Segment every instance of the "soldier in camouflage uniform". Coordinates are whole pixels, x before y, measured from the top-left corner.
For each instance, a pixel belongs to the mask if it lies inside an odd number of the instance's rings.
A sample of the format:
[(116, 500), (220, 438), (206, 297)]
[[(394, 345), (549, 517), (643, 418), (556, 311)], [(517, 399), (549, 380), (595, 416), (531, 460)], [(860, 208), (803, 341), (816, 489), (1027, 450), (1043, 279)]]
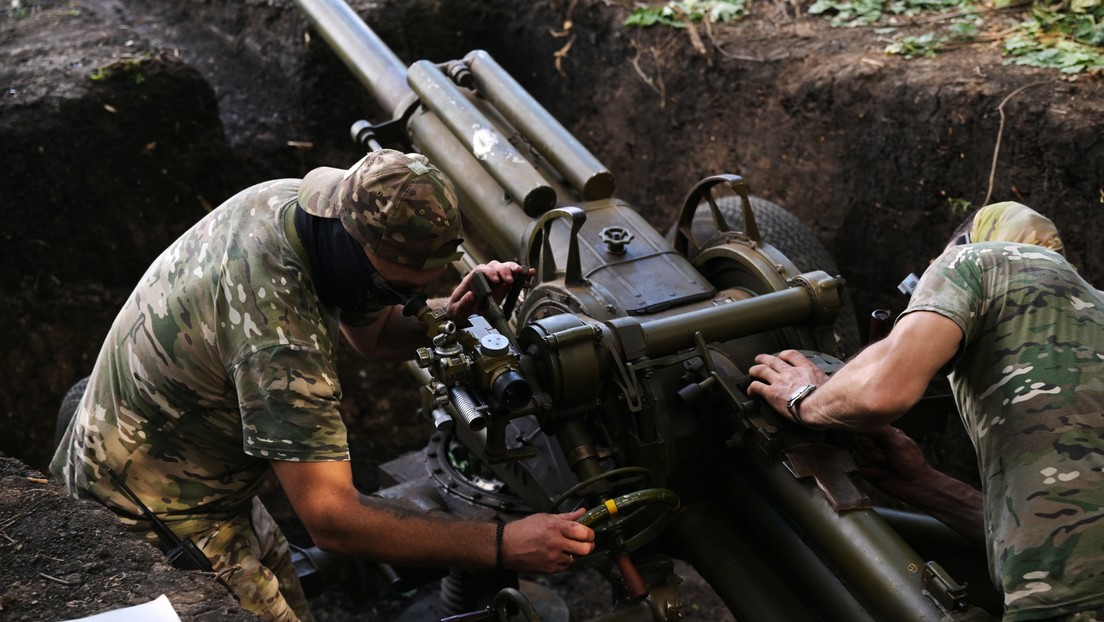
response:
[[(420, 155), (384, 150), (371, 153), (348, 170), (318, 168), (301, 180), (285, 179), (258, 184), (237, 194), (192, 227), (152, 264), (115, 320), (94, 367), (87, 390), (50, 467), (75, 497), (97, 499), (150, 541), (158, 540), (140, 510), (108, 475), (108, 468), (180, 537), (192, 537), (244, 606), (271, 621), (312, 620), (291, 562), (288, 544), (256, 495), (276, 476), (316, 544), (323, 549), (404, 565), (482, 568), (504, 567), (523, 572), (561, 572), (573, 557), (592, 551), (593, 531), (573, 521), (579, 515), (533, 515), (500, 529), (494, 523), (447, 520), (406, 513), (378, 499), (361, 496), (352, 484), (346, 429), (338, 410), (341, 394), (333, 353), (339, 330), (360, 353), (382, 359), (407, 359), (426, 339), (424, 326), (400, 311), (459, 256), (460, 218), (452, 182)], [(528, 276), (518, 264), (493, 262), (479, 268), (501, 299), (514, 279)], [(466, 318), (475, 306), (467, 275), (447, 300), (430, 301), (453, 318)]]
[[(1018, 203), (1000, 203), (980, 209), (924, 274), (908, 306), (887, 338), (868, 347), (829, 379), (795, 350), (757, 357), (749, 394), (765, 398), (775, 409), (805, 425), (871, 432), (860, 445), (860, 456), (874, 461), (865, 472), (879, 487), (928, 512), (962, 533), (986, 540), (993, 581), (1004, 591), (1004, 621), (1051, 620), (1086, 622), (1104, 618), (1104, 410), (1104, 294), (1082, 279), (1064, 258), (1058, 233), (1048, 219)], [(959, 412), (977, 451), (983, 493), (930, 467), (917, 446), (900, 431), (886, 426), (918, 402), (933, 375), (948, 370)]]

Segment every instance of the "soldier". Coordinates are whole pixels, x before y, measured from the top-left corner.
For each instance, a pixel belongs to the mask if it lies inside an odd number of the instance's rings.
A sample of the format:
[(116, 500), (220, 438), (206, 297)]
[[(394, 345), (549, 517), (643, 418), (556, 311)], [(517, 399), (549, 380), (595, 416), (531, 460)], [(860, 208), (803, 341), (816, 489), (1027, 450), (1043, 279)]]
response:
[[(341, 392), (333, 362), (339, 329), (359, 353), (378, 359), (405, 360), (427, 340), (421, 323), (402, 314), (402, 306), (443, 275), (448, 263), (459, 258), (460, 224), (456, 192), (450, 180), (422, 156), (381, 149), (347, 169), (317, 168), (302, 179), (273, 180), (244, 190), (207, 215), (166, 250), (147, 271), (114, 322), (90, 377), (88, 388), (50, 467), (75, 496), (99, 500), (152, 542), (157, 536), (121, 487), (128, 488), (181, 538), (192, 538), (245, 607), (268, 620), (291, 621), (313, 619), (292, 566), (288, 543), (256, 495), (274, 473), (316, 545), (323, 549), (402, 565), (507, 569), (536, 573), (558, 572), (593, 549), (593, 531), (573, 521), (583, 513), (533, 515), (507, 525), (442, 519), (406, 512), (379, 499), (362, 496), (353, 485), (345, 427), (338, 410)], [(500, 300), (515, 279), (529, 276), (514, 262), (478, 266)], [(466, 319), (476, 304), (466, 276), (447, 299), (430, 301), (455, 319)]]
[[(992, 578), (1004, 592), (1005, 620), (1104, 621), (1104, 352), (1104, 295), (1082, 279), (1064, 257), (1057, 231), (1049, 220), (1019, 203), (999, 203), (982, 208), (969, 219), (924, 274), (907, 307), (887, 337), (865, 349), (830, 378), (795, 350), (757, 357), (748, 394), (764, 398), (775, 410), (806, 426), (871, 432), (858, 455), (881, 459), (870, 472), (883, 487), (966, 534), (986, 538)], [(918, 402), (933, 375), (948, 370), (958, 408), (978, 455), (983, 492), (932, 469), (912, 441), (887, 425)]]

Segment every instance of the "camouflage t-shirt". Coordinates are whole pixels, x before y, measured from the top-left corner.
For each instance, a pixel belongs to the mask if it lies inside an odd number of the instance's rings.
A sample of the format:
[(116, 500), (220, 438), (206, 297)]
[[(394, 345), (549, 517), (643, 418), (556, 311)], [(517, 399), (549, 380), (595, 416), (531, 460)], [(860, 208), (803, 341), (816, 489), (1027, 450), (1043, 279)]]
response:
[(135, 509), (106, 474), (107, 465), (125, 477), (127, 484), (157, 514), (167, 514), (168, 520), (219, 516), (249, 510), (252, 497), (268, 479), (269, 460), (292, 461), (348, 460), (347, 433), (338, 411), (341, 392), (334, 366), (333, 347), (338, 328), (336, 310), (323, 309), (316, 295), (306, 257), (292, 224), (299, 179), (266, 182), (242, 191), (201, 220), (160, 255), (144, 275), (112, 325), (92, 373), (88, 390), (50, 467), (75, 495), (92, 496), (132, 516)]
[(1030, 620), (1104, 606), (1104, 295), (1085, 282), (1062, 256), (1037, 246), (994, 242), (949, 248), (925, 273), (906, 311), (934, 311), (952, 320), (964, 331), (964, 341), (953, 363), (951, 381), (961, 416), (977, 450), (983, 490), (989, 560), (994, 579), (1005, 595), (1005, 620)]

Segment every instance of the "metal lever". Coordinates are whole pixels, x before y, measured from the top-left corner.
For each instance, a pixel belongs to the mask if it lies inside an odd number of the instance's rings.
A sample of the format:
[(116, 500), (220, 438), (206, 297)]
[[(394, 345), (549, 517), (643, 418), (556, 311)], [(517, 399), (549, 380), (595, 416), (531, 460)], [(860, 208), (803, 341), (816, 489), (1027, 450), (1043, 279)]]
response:
[(555, 279), (557, 275), (557, 268), (550, 240), (552, 223), (557, 219), (564, 218), (571, 221), (567, 263), (565, 275), (565, 284), (569, 286), (584, 285), (586, 281), (582, 278), (578, 234), (586, 219), (586, 212), (579, 207), (569, 206), (551, 210), (542, 215), (540, 219), (531, 224), (526, 235), (526, 257), (530, 265), (536, 265), (538, 281), (542, 283)]

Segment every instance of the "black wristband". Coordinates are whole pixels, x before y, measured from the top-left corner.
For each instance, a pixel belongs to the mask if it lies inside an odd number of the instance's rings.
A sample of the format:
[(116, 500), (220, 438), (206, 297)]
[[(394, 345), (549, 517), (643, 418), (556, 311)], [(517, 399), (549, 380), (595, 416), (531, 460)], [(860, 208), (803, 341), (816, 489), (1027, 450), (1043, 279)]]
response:
[(505, 522), (498, 522), (496, 526), (496, 569), (500, 570), (504, 568), (503, 549), (503, 539), (505, 526)]

